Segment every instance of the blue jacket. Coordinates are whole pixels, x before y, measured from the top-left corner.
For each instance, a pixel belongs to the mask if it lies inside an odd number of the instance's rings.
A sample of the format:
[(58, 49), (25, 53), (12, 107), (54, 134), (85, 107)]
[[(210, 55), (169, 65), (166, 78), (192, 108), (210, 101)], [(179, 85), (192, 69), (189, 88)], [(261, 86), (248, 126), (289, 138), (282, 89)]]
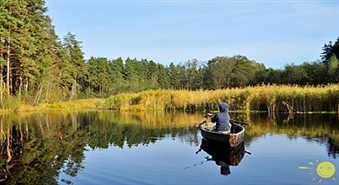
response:
[(211, 121), (214, 122), (216, 122), (216, 130), (219, 131), (229, 131), (231, 127), (230, 122), (230, 117), (228, 113), (229, 107), (230, 106), (226, 103), (220, 103), (219, 105), (219, 109), (220, 113), (216, 114), (211, 117)]

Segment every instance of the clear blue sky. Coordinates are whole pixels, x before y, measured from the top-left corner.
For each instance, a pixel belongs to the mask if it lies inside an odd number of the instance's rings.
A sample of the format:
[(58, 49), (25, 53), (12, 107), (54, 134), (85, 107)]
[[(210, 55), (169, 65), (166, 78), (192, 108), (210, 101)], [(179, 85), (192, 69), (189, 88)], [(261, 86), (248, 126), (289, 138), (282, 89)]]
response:
[(69, 32), (75, 35), (77, 40), (82, 42), (82, 47), (86, 59), (92, 56), (113, 59), (120, 57), (152, 60), (157, 63), (167, 65), (172, 62), (176, 64), (183, 63), (193, 59), (201, 61), (207, 61), (217, 56), (224, 56), (243, 55), (249, 59), (264, 64), (266, 68), (283, 69), (285, 65), (293, 63), (297, 65), (318, 60), (324, 44), (330, 41), (335, 42), (339, 35), (339, 0), (218, 0), (214, 1), (182, 0), (89, 0), (46, 0), (47, 14), (52, 18), (57, 34), (61, 39)]

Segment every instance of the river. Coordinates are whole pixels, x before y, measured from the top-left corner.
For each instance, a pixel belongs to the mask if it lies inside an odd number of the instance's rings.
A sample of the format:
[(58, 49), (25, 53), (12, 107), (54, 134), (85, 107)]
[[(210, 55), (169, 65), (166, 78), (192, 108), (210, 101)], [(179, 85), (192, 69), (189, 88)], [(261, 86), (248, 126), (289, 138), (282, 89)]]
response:
[(278, 114), (274, 115), (260, 114), (230, 113), (232, 118), (249, 123), (245, 128), (245, 136), (242, 145), (231, 151), (222, 147), (213, 145), (203, 139), (196, 125), (204, 119), (201, 113), (165, 112), (123, 112), (101, 111), (73, 112), (53, 112), (35, 113), (5, 114), (0, 115), (1, 127), (1, 159), (0, 182), (7, 184), (92, 184), (166, 184), (170, 185), (179, 184), (245, 184), (254, 185), (273, 184), (277, 185), (296, 184), (339, 184), (339, 123), (337, 114)]

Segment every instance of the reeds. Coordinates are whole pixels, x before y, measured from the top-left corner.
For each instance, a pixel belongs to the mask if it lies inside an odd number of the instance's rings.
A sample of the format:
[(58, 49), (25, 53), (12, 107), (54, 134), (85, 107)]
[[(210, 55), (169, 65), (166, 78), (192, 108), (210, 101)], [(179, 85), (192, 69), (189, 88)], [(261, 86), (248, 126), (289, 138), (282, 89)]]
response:
[(106, 109), (121, 110), (135, 110), (139, 111), (150, 110), (172, 110), (195, 111), (217, 110), (219, 102), (227, 102), (230, 106), (230, 110), (237, 111), (256, 111), (279, 112), (339, 112), (339, 84), (332, 84), (332, 85), (312, 87), (314, 86), (306, 86), (302, 87), (293, 85), (264, 85), (242, 88), (234, 88), (219, 90), (200, 90), (196, 91), (180, 90), (158, 90), (139, 92), (141, 93), (119, 94), (111, 97), (106, 100), (105, 105)]
[(105, 101), (104, 99), (79, 99), (81, 100), (71, 101), (62, 102), (48, 103), (44, 103), (38, 106), (34, 106), (22, 104), (19, 108), (16, 109), (17, 112), (27, 112), (36, 111), (55, 110), (65, 110), (69, 111), (78, 110), (99, 109), (103, 109), (103, 105)]

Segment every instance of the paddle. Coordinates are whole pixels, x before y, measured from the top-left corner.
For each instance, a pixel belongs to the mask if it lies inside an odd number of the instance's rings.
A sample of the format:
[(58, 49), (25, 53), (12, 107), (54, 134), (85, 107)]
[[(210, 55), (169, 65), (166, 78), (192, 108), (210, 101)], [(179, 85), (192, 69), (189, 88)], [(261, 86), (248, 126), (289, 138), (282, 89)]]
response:
[(230, 122), (235, 124), (239, 124), (243, 126), (244, 125), (251, 125), (248, 123), (239, 121), (232, 119), (231, 118)]
[[(246, 125), (251, 125), (248, 123), (239, 121), (232, 119), (229, 121), (234, 124), (239, 124), (243, 126)], [(214, 115), (210, 113), (206, 113), (204, 117), (205, 118), (213, 116)], [(205, 121), (204, 119), (203, 123)]]
[(206, 123), (206, 120), (203, 120), (202, 122), (196, 125), (196, 127), (200, 127), (198, 126), (204, 123)]

